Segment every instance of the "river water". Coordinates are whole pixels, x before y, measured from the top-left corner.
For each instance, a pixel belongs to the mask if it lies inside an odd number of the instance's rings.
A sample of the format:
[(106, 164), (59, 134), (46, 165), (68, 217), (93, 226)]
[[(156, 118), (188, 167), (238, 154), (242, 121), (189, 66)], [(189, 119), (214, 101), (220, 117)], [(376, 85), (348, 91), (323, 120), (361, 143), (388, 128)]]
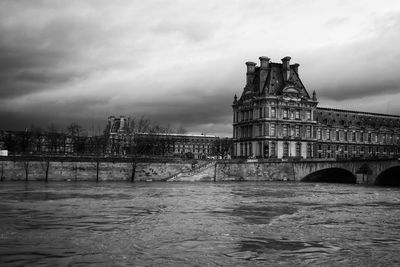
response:
[(299, 265), (360, 266), (400, 266), (400, 188), (336, 184), (251, 182), (233, 183), (82, 183), (2, 182), (0, 186), (0, 266), (39, 265), (48, 266), (233, 266)]

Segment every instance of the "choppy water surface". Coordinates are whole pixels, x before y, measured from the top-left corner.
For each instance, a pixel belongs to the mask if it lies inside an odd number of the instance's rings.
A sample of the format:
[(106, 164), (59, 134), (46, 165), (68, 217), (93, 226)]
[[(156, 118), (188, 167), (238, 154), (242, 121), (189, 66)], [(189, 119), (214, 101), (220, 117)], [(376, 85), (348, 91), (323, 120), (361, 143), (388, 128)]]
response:
[(0, 186), (0, 265), (5, 266), (36, 265), (87, 266), (105, 265), (110, 266), (141, 265), (178, 266), (186, 265), (209, 266), (221, 265), (254, 266), (277, 265), (334, 265), (387, 266), (400, 265), (400, 188), (366, 187), (357, 185), (272, 183), (145, 183), (138, 184), (120, 183), (15, 183), (2, 182)]

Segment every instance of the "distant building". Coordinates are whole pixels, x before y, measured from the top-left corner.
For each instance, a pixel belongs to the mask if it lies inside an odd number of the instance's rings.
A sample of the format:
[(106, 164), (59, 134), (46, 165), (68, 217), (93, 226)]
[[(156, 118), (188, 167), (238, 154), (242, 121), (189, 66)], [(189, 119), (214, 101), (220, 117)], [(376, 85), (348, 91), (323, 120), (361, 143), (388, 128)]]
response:
[(310, 96), (299, 77), (299, 64), (290, 64), (291, 57), (284, 57), (281, 63), (272, 63), (268, 57), (260, 57), (260, 67), (253, 62), (247, 62), (246, 83), (240, 99), (235, 95), (233, 105), (233, 156), (240, 158), (322, 158), (326, 159), (337, 158), (395, 157), (399, 155), (400, 145), (400, 116), (316, 107), (318, 104), (315, 92)]
[(133, 154), (163, 156), (187, 157), (197, 159), (208, 158), (215, 155), (216, 149), (219, 140), (218, 136), (201, 134), (200, 135), (188, 134), (158, 133), (135, 133), (130, 131), (130, 119), (126, 120), (124, 116), (117, 118), (113, 116), (109, 116), (108, 123), (105, 134), (109, 136), (109, 144), (107, 149), (109, 153), (118, 155)]
[(142, 154), (147, 154), (167, 156), (183, 156), (196, 159), (203, 159), (215, 155), (213, 148), (219, 139), (217, 136), (211, 135), (176, 134), (158, 133), (136, 133), (134, 138), (138, 152)]

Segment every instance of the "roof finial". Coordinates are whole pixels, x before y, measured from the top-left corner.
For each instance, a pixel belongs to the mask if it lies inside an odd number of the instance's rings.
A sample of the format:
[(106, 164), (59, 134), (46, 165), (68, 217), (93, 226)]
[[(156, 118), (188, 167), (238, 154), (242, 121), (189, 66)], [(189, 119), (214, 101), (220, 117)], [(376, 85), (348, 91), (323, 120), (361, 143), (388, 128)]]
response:
[(315, 102), (317, 100), (316, 95), (316, 93), (314, 89), (312, 98)]

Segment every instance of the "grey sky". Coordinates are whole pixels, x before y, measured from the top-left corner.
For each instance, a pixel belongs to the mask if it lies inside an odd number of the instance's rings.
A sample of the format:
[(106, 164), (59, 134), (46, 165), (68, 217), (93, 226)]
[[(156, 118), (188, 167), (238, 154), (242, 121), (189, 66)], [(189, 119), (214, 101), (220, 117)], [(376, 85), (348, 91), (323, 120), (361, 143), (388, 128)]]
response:
[(240, 95), (245, 81), (245, 61), (258, 61), (259, 56), (267, 56), (276, 62), (288, 54), (294, 62), (300, 63), (300, 76), (309, 92), (316, 91), (321, 106), (400, 114), (400, 47), (400, 1), (346, 1), (342, 0), (306, 1), (285, 0), (279, 1), (254, 0), (238, 1), (175, 0), (171, 1), (62, 1), (44, 0), (26, 1), (2, 0), (0, 4), (0, 129), (23, 129), (33, 123), (44, 127), (52, 122), (62, 126), (73, 121), (81, 122), (86, 126), (103, 127), (109, 115), (147, 116), (153, 120), (174, 125), (182, 125), (192, 132), (202, 132), (224, 135), (231, 135), (231, 105), (234, 94)]

